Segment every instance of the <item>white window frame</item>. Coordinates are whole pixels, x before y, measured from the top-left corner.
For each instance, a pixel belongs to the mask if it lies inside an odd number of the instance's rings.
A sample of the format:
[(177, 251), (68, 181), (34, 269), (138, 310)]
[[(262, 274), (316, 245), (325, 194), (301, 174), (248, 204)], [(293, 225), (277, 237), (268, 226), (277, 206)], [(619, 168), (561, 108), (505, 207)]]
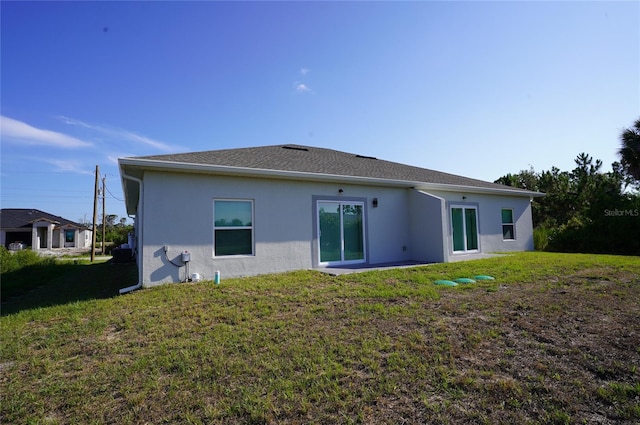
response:
[[(317, 240), (318, 258), (318, 265), (323, 266), (345, 265), (366, 263), (367, 259), (366, 238), (366, 222), (365, 211), (366, 203), (363, 201), (335, 200), (320, 199), (316, 201), (316, 210), (317, 226), (316, 231), (318, 236)], [(321, 241), (320, 237), (321, 233), (320, 228), (320, 203), (331, 203), (339, 206), (340, 216), (340, 227), (341, 233), (340, 237), (341, 253), (340, 252), (341, 260), (321, 262)], [(362, 232), (363, 258), (355, 260), (344, 260), (345, 249), (344, 251), (345, 244), (343, 228), (343, 205), (357, 205), (362, 207)]]
[[(501, 214), (501, 228), (503, 237), (503, 241), (515, 241), (516, 239), (516, 230), (514, 218), (514, 212), (513, 208), (501, 208), (500, 212)], [(502, 212), (505, 210), (510, 210), (511, 212), (512, 223), (506, 223), (502, 221)], [(509, 226), (509, 224), (512, 228), (512, 232), (513, 238), (509, 239), (505, 239), (504, 236), (505, 232), (504, 231), (504, 226)]]
[[(479, 218), (479, 209), (477, 205), (451, 204), (449, 210), (449, 217), (451, 237), (450, 236), (451, 244), (451, 251), (453, 255), (475, 253), (481, 252), (480, 245), (481, 244)], [(463, 209), (463, 236), (464, 250), (455, 250), (453, 235), (453, 220), (452, 213), (453, 209)], [(468, 242), (466, 232), (466, 222), (464, 219), (465, 215), (464, 211), (468, 209), (473, 209), (475, 212), (476, 229), (477, 243), (477, 249), (467, 249)]]
[[(254, 199), (219, 198), (214, 198), (213, 203), (213, 257), (217, 259), (245, 257), (251, 257), (255, 256), (255, 214)], [(224, 202), (249, 202), (251, 206), (251, 226), (231, 226), (217, 227), (215, 223), (215, 206), (217, 201)], [(240, 254), (216, 255), (216, 230), (226, 231), (239, 230), (251, 230), (251, 254)]]

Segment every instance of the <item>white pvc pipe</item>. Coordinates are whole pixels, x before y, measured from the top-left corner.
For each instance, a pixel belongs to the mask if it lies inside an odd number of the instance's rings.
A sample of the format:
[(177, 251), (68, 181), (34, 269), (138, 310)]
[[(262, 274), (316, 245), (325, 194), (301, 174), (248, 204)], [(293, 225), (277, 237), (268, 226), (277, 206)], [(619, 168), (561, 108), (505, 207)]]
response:
[(120, 295), (133, 291), (142, 287), (142, 285), (143, 284), (139, 283), (138, 284), (128, 287), (120, 289), (119, 292)]

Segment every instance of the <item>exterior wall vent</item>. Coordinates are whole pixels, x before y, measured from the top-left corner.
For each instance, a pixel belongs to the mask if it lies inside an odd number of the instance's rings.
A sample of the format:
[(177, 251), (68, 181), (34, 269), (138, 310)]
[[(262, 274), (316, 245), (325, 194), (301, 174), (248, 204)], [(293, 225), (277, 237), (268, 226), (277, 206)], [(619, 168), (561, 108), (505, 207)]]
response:
[(294, 150), (303, 151), (308, 151), (308, 148), (302, 146), (290, 145), (285, 145), (281, 147), (284, 149)]

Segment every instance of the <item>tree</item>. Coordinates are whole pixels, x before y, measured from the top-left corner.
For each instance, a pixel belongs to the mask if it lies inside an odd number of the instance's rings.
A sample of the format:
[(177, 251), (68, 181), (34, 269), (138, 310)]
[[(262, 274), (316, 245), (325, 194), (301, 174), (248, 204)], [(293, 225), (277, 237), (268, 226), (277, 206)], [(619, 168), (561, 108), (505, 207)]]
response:
[(543, 225), (552, 227), (564, 223), (568, 222), (573, 215), (575, 210), (575, 204), (570, 196), (571, 192), (571, 182), (570, 173), (561, 170), (555, 166), (549, 171), (544, 171), (540, 173), (538, 185), (540, 191), (546, 194), (543, 198), (537, 198), (533, 208), (534, 218), (534, 225)]
[(534, 230), (534, 240), (538, 249), (546, 249), (558, 251), (640, 254), (640, 239), (630, 236), (640, 234), (640, 193), (624, 193), (625, 179), (623, 166), (617, 162), (612, 163), (612, 172), (602, 172), (602, 161), (594, 159), (586, 153), (580, 153), (575, 160), (576, 166), (570, 173), (554, 167), (549, 171), (537, 173), (532, 169), (515, 174), (508, 174), (495, 181), (510, 186), (543, 192), (545, 196), (534, 200), (532, 207)]
[(506, 175), (501, 177), (494, 182), (508, 186), (534, 191), (538, 191), (538, 182), (539, 176), (535, 171), (532, 166), (529, 170), (523, 170), (516, 174), (515, 175), (510, 173)]
[(118, 216), (114, 214), (107, 214), (105, 218), (105, 222), (108, 227), (113, 227)]
[[(104, 221), (106, 229), (105, 234), (105, 240), (104, 242), (107, 246), (107, 251), (110, 251), (112, 247), (116, 247), (120, 245), (128, 242), (128, 234), (134, 230), (133, 225), (126, 225), (126, 218), (120, 218), (118, 221), (118, 215), (112, 214), (107, 214)], [(97, 237), (97, 242), (102, 242), (102, 232), (98, 232)], [(100, 223), (100, 228), (102, 227), (102, 223)]]
[(87, 220), (85, 215), (85, 217), (83, 218), (81, 218), (77, 220), (77, 223), (85, 227), (90, 228), (92, 227), (92, 223)]
[(621, 164), (625, 174), (633, 179), (637, 182), (640, 182), (640, 119), (638, 119), (631, 128), (624, 129), (620, 137), (620, 140), (622, 145), (618, 152), (621, 158)]

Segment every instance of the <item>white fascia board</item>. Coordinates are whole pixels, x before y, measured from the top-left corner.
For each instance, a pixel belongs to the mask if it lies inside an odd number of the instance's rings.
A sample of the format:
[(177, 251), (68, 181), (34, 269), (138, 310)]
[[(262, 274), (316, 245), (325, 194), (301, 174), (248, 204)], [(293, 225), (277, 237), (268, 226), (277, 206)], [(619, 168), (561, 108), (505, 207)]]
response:
[(455, 192), (460, 192), (484, 194), (491, 194), (526, 197), (532, 197), (532, 198), (545, 196), (545, 194), (541, 192), (525, 191), (521, 189), (511, 188), (507, 185), (504, 189), (459, 185), (455, 185), (432, 183), (416, 183), (416, 189), (427, 191), (432, 190)]
[(376, 178), (292, 171), (226, 166), (206, 164), (180, 163), (178, 162), (128, 158), (120, 158), (119, 162), (121, 169), (121, 174), (124, 170), (124, 166), (147, 170), (182, 172), (227, 175), (250, 177), (256, 176), (274, 178), (299, 180), (332, 182), (357, 184), (373, 186), (402, 187), (428, 191), (430, 190), (503, 195), (509, 196), (536, 197), (545, 196), (539, 192), (523, 191), (519, 189), (500, 189), (461, 185), (455, 185)]
[(45, 222), (47, 222), (53, 224), (60, 224), (60, 222), (58, 221), (52, 220), (44, 217), (40, 217), (40, 218), (29, 221), (28, 223)]
[(58, 226), (58, 228), (63, 229), (83, 229), (84, 227), (80, 225), (76, 225), (68, 223), (63, 225)]

